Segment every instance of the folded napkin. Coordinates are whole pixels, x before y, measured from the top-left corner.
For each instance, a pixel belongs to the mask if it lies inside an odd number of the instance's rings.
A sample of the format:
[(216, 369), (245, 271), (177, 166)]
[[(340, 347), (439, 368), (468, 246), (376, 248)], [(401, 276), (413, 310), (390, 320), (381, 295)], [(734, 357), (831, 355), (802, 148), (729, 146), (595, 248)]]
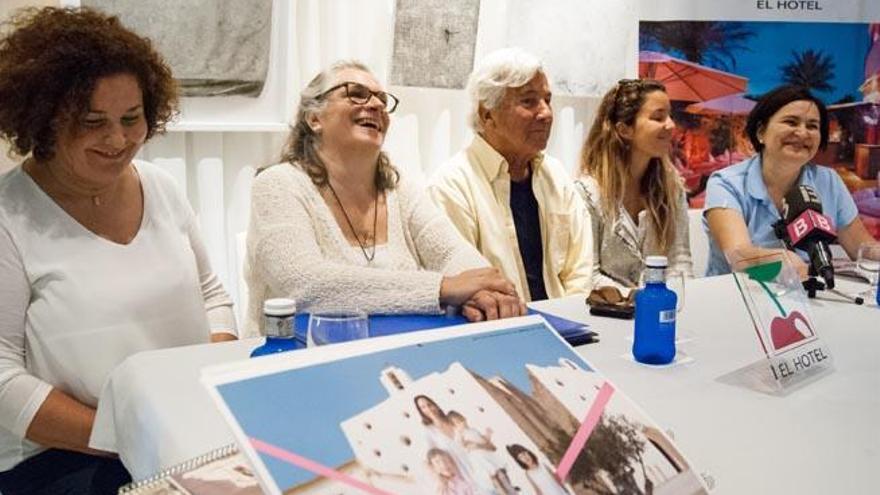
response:
[[(460, 315), (445, 315), (404, 314), (400, 315), (369, 315), (370, 337), (381, 336), (459, 325), (468, 323), (467, 319)], [(594, 341), (596, 334), (590, 330), (588, 325), (534, 310), (529, 309), (528, 314), (542, 316), (558, 334), (574, 346)], [(296, 316), (296, 339), (306, 343), (306, 334), (308, 326), (309, 314), (301, 313)]]

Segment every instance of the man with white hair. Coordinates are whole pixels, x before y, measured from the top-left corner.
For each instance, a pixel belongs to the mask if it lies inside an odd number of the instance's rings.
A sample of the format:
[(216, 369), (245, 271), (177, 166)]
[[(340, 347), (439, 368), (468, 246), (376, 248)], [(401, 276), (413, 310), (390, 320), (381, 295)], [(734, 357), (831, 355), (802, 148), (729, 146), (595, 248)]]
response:
[(553, 118), (550, 85), (545, 71), (537, 58), (521, 49), (509, 48), (493, 52), (484, 59), (469, 77), (468, 90), (472, 103), (471, 124), (476, 134), (470, 145), (458, 153), (439, 169), (432, 179), (429, 190), (436, 203), (444, 209), (461, 234), (516, 285), (519, 294), (528, 301), (589, 292), (592, 266), (592, 236), (589, 217), (566, 172), (559, 162), (543, 153), (549, 137)]

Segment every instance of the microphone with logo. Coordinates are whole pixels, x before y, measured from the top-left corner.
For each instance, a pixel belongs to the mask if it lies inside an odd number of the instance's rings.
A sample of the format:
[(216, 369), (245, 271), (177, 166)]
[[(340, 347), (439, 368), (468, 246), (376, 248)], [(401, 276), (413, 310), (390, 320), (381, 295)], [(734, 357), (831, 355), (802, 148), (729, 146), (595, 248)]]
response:
[[(799, 249), (809, 253), (809, 279), (803, 283), (809, 298), (814, 298), (817, 291), (827, 289), (859, 304), (863, 303), (858, 299), (835, 290), (834, 270), (829, 244), (837, 240), (836, 232), (829, 218), (822, 213), (823, 209), (818, 193), (810, 185), (800, 185), (783, 197), (782, 212), (782, 220), (773, 225), (777, 237), (783, 240), (789, 249)], [(818, 281), (817, 276), (821, 277), (825, 283)]]
[(784, 241), (789, 248), (800, 249), (807, 252), (809, 257), (809, 274), (812, 280), (804, 283), (810, 298), (815, 297), (816, 290), (821, 290), (825, 287), (814, 278), (820, 275), (829, 289), (834, 288), (834, 271), (828, 244), (836, 240), (836, 233), (829, 219), (822, 214), (823, 209), (820, 198), (814, 189), (807, 185), (799, 185), (783, 197), (782, 214), (784, 225), (775, 224), (776, 235)]

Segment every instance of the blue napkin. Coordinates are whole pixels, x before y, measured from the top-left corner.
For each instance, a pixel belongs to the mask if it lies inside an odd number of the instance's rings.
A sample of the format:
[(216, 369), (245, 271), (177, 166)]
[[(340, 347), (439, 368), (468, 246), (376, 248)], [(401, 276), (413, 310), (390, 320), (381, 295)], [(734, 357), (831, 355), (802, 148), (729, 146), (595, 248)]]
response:
[[(369, 315), (370, 336), (380, 336), (391, 335), (415, 331), (439, 328), (469, 323), (466, 318), (460, 315), (439, 315), (406, 314), (402, 315)], [(597, 334), (589, 330), (588, 325), (559, 317), (535, 310), (529, 309), (527, 314), (543, 316), (554, 330), (572, 345), (578, 345), (595, 342)], [(306, 342), (309, 314), (304, 313), (296, 315), (296, 338), (302, 342)]]

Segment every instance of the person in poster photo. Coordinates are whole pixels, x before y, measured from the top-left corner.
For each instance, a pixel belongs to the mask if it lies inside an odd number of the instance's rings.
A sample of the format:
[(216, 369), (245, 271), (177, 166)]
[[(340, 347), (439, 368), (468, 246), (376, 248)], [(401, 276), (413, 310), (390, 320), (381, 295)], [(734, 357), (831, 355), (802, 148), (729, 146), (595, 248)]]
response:
[(691, 276), (693, 271), (689, 241), (687, 204), (684, 187), (671, 159), (671, 143), (675, 126), (671, 116), (671, 103), (664, 86), (655, 80), (625, 79), (618, 82), (603, 98), (582, 150), (581, 177), (575, 182), (592, 218), (594, 271), (593, 282), (595, 287), (606, 286), (629, 289), (639, 286), (646, 255), (663, 255), (669, 259), (669, 270)]
[(470, 471), (466, 451), (456, 440), (456, 430), (455, 425), (450, 418), (437, 404), (434, 400), (425, 395), (416, 395), (413, 400), (425, 428), (428, 444), (434, 447), (438, 447), (454, 454), (456, 460), (465, 471)]
[(499, 458), (496, 445), (492, 441), (492, 429), (488, 428), (482, 433), (469, 425), (467, 419), (461, 414), (456, 411), (450, 411), (447, 415), (454, 425), (456, 441), (467, 451), (469, 463), (472, 469), (475, 482), (488, 490), (495, 490), (498, 494), (507, 495), (513, 495), (515, 492), (508, 477), (504, 464)]
[[(709, 235), (710, 250), (707, 275), (717, 275), (731, 272), (724, 254), (736, 251), (740, 256), (753, 257), (781, 252), (781, 242), (775, 234), (773, 224), (781, 219), (783, 198), (793, 189), (801, 185), (809, 185), (817, 192), (823, 207), (823, 213), (829, 218), (837, 232), (838, 240), (850, 258), (855, 259), (861, 245), (875, 243), (860, 219), (853, 199), (839, 175), (832, 168), (818, 165), (812, 161), (818, 151), (826, 147), (829, 134), (828, 114), (823, 102), (803, 87), (786, 85), (775, 88), (762, 96), (749, 115), (746, 130), (757, 154), (747, 160), (713, 173), (708, 182), (704, 216), (704, 227)], [(807, 255), (793, 253), (788, 258), (804, 278), (807, 273)]]
[(517, 444), (513, 444), (506, 447), (509, 454), (524, 471), (534, 491), (534, 495), (571, 495), (571, 493), (556, 477), (556, 476), (550, 468), (539, 461), (536, 455), (524, 446)]
[(434, 475), (436, 484), (434, 493), (437, 495), (494, 495), (494, 493), (484, 491), (475, 485), (472, 480), (468, 478), (466, 474), (461, 471), (459, 465), (451, 454), (445, 450), (438, 448), (431, 448), (427, 454), (427, 462), (429, 471)]

